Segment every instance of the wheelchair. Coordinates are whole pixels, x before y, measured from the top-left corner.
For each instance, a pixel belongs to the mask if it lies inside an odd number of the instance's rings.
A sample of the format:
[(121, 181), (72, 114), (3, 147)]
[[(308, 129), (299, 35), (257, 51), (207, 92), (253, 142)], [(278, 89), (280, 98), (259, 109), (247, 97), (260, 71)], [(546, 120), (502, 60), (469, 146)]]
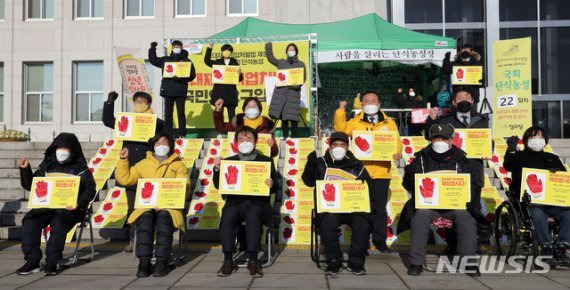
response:
[[(525, 191), (520, 202), (514, 191), (507, 191), (505, 195), (509, 198), (499, 205), (495, 212), (494, 233), (496, 246), (498, 255), (505, 255), (508, 257), (516, 255), (521, 255), (537, 257), (540, 253), (537, 240), (534, 236), (534, 227), (530, 216), (529, 207), (531, 203), (531, 196)], [(550, 232), (555, 240), (559, 229), (554, 220), (549, 218), (549, 224)], [(502, 247), (503, 241), (506, 246)]]

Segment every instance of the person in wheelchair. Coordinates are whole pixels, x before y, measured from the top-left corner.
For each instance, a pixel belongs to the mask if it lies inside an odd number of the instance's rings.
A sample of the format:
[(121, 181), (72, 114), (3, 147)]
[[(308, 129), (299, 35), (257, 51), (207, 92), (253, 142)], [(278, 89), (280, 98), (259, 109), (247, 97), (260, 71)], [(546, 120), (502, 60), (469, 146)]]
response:
[[(153, 255), (153, 247), (156, 260), (154, 272), (152, 273), (154, 277), (162, 277), (168, 275), (168, 262), (171, 257), (174, 228), (185, 230), (185, 222), (182, 210), (176, 209), (135, 209), (128, 219), (129, 224), (136, 223), (136, 241), (135, 250), (139, 263), (137, 277), (148, 277), (151, 273), (151, 259)], [(131, 167), (128, 160), (129, 148), (123, 148), (120, 154), (120, 159), (117, 163), (115, 175), (118, 182), (126, 186), (135, 186), (140, 178), (183, 178), (187, 180), (187, 186), (191, 185), (187, 167), (181, 160), (179, 155), (174, 152), (174, 141), (170, 134), (162, 131), (149, 141), (154, 151), (148, 151), (145, 158)], [(190, 191), (186, 190), (186, 198)], [(154, 247), (156, 234), (156, 244)]]
[[(505, 153), (503, 165), (505, 169), (512, 173), (512, 180), (509, 190), (513, 192), (515, 197), (520, 200), (521, 195), (522, 171), (524, 167), (548, 170), (553, 172), (566, 170), (559, 157), (553, 153), (544, 152), (544, 148), (548, 142), (548, 136), (544, 129), (540, 127), (530, 127), (524, 132), (523, 136), (524, 150), (517, 152), (517, 146), (519, 139), (516, 135), (507, 139), (507, 152)], [(534, 234), (542, 250), (542, 255), (553, 256), (553, 259), (547, 261), (551, 266), (558, 265), (568, 267), (570, 266), (570, 260), (566, 253), (567, 248), (570, 246), (570, 208), (566, 207), (541, 205), (531, 203), (528, 208), (531, 220), (534, 227)], [(559, 232), (555, 242), (549, 230), (548, 217), (553, 217), (558, 224), (559, 228)]]
[[(408, 253), (410, 265), (408, 271), (408, 275), (419, 276), (423, 270), (423, 265), (426, 260), (426, 246), (429, 235), (432, 230), (432, 221), (438, 218), (443, 218), (452, 220), (458, 240), (457, 253), (462, 256), (475, 255), (477, 250), (477, 225), (476, 216), (479, 211), (478, 207), (480, 203), (480, 193), (484, 183), (482, 168), (477, 162), (467, 158), (465, 152), (453, 145), (454, 134), (454, 127), (449, 124), (436, 124), (430, 127), (428, 134), (432, 143), (417, 153), (412, 163), (406, 166), (402, 184), (405, 189), (410, 192), (412, 197), (405, 205), (398, 225), (398, 233), (411, 228), (411, 240)], [(424, 173), (449, 170), (461, 173), (470, 173), (471, 200), (466, 205), (466, 210), (444, 210), (414, 209), (415, 183), (415, 175)], [(468, 266), (465, 270), (469, 276), (481, 276), (477, 266)]]
[[(245, 221), (246, 225), (246, 233), (248, 260), (247, 269), (252, 277), (262, 277), (263, 273), (258, 259), (263, 225), (270, 225), (273, 211), (270, 201), (270, 196), (236, 195), (223, 195), (225, 202), (222, 212), (220, 223), (220, 232), (222, 243), (222, 249), (224, 256), (224, 262), (218, 272), (218, 276), (223, 277), (229, 276), (238, 269), (233, 259), (233, 255), (236, 250), (236, 232), (240, 224)], [(224, 160), (266, 162), (271, 163), (271, 177), (265, 180), (265, 184), (270, 188), (270, 194), (274, 194), (277, 190), (277, 172), (273, 164), (272, 158), (262, 154), (255, 149), (258, 135), (255, 130), (247, 126), (242, 126), (235, 131), (235, 138), (238, 142), (238, 154)], [(214, 172), (213, 179), (215, 188), (219, 188), (220, 168), (220, 160), (218, 157), (214, 163)]]
[[(372, 222), (370, 214), (366, 213), (335, 214), (331, 213), (322, 213), (317, 216), (317, 222), (327, 261), (327, 266), (325, 272), (328, 275), (337, 275), (342, 269), (342, 255), (338, 235), (338, 229), (341, 224), (346, 224), (352, 228), (352, 239), (349, 251), (348, 269), (355, 275), (364, 275), (366, 272), (364, 267), (365, 257), (369, 242), (369, 237), (372, 227)], [(302, 175), (302, 179), (306, 186), (315, 187), (317, 180), (325, 180), (327, 168), (335, 168), (340, 169), (354, 176), (357, 180), (362, 180), (368, 183), (368, 188), (372, 189), (372, 180), (361, 161), (355, 158), (352, 152), (348, 151), (349, 138), (345, 133), (339, 132), (335, 132), (330, 136), (329, 143), (331, 145), (323, 157), (317, 158), (315, 151), (309, 154), (306, 166)], [(369, 200), (374, 200), (371, 196)]]
[(59, 174), (80, 176), (80, 184), (77, 202), (76, 206), (64, 209), (50, 209), (46, 208), (30, 210), (24, 217), (22, 223), (22, 243), (21, 247), (24, 254), (26, 263), (20, 268), (15, 271), (17, 275), (28, 275), (39, 271), (42, 256), (41, 245), (41, 237), (42, 231), (46, 226), (51, 225), (50, 235), (46, 247), (46, 263), (44, 271), (46, 276), (52, 276), (57, 274), (57, 261), (62, 258), (67, 233), (79, 222), (83, 220), (89, 205), (96, 193), (94, 178), (89, 170), (79, 141), (75, 135), (70, 133), (60, 133), (46, 150), (44, 159), (33, 174), (29, 160), (25, 157), (21, 157), (18, 163), (22, 187), (30, 191), (34, 177), (54, 176)]

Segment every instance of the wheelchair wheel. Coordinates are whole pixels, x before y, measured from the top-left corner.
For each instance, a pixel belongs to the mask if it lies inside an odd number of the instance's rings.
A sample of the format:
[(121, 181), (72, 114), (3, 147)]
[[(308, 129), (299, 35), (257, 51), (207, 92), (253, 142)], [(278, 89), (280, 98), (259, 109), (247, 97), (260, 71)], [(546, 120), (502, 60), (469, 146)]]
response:
[[(509, 201), (505, 201), (495, 210), (495, 217), (494, 232), (497, 251), (498, 255), (504, 255), (511, 256), (516, 254), (518, 249), (519, 225), (518, 215), (515, 211), (513, 204)], [(501, 241), (506, 239), (507, 249), (503, 249), (501, 246)]]

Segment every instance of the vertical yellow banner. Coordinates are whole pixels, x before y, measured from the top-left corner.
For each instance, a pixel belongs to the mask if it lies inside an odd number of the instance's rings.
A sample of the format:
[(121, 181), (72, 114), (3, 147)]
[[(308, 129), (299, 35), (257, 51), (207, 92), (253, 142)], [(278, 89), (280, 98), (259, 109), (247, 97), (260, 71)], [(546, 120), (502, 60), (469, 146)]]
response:
[(494, 76), (493, 137), (508, 137), (514, 135), (521, 137), (525, 129), (532, 125), (531, 68), (531, 37), (515, 39), (495, 41), (493, 45), (494, 56), (493, 63)]

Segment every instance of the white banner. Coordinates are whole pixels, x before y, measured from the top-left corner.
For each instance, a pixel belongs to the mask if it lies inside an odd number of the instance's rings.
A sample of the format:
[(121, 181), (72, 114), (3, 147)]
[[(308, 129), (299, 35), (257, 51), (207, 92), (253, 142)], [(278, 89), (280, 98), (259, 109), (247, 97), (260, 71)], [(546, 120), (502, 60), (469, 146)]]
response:
[(370, 61), (385, 60), (394, 61), (407, 64), (420, 64), (431, 63), (438, 66), (441, 66), (446, 53), (449, 52), (454, 55), (457, 50), (445, 48), (447, 49), (406, 49), (390, 50), (368, 49), (339, 50), (319, 52), (318, 55), (318, 63), (346, 62), (351, 61)]

